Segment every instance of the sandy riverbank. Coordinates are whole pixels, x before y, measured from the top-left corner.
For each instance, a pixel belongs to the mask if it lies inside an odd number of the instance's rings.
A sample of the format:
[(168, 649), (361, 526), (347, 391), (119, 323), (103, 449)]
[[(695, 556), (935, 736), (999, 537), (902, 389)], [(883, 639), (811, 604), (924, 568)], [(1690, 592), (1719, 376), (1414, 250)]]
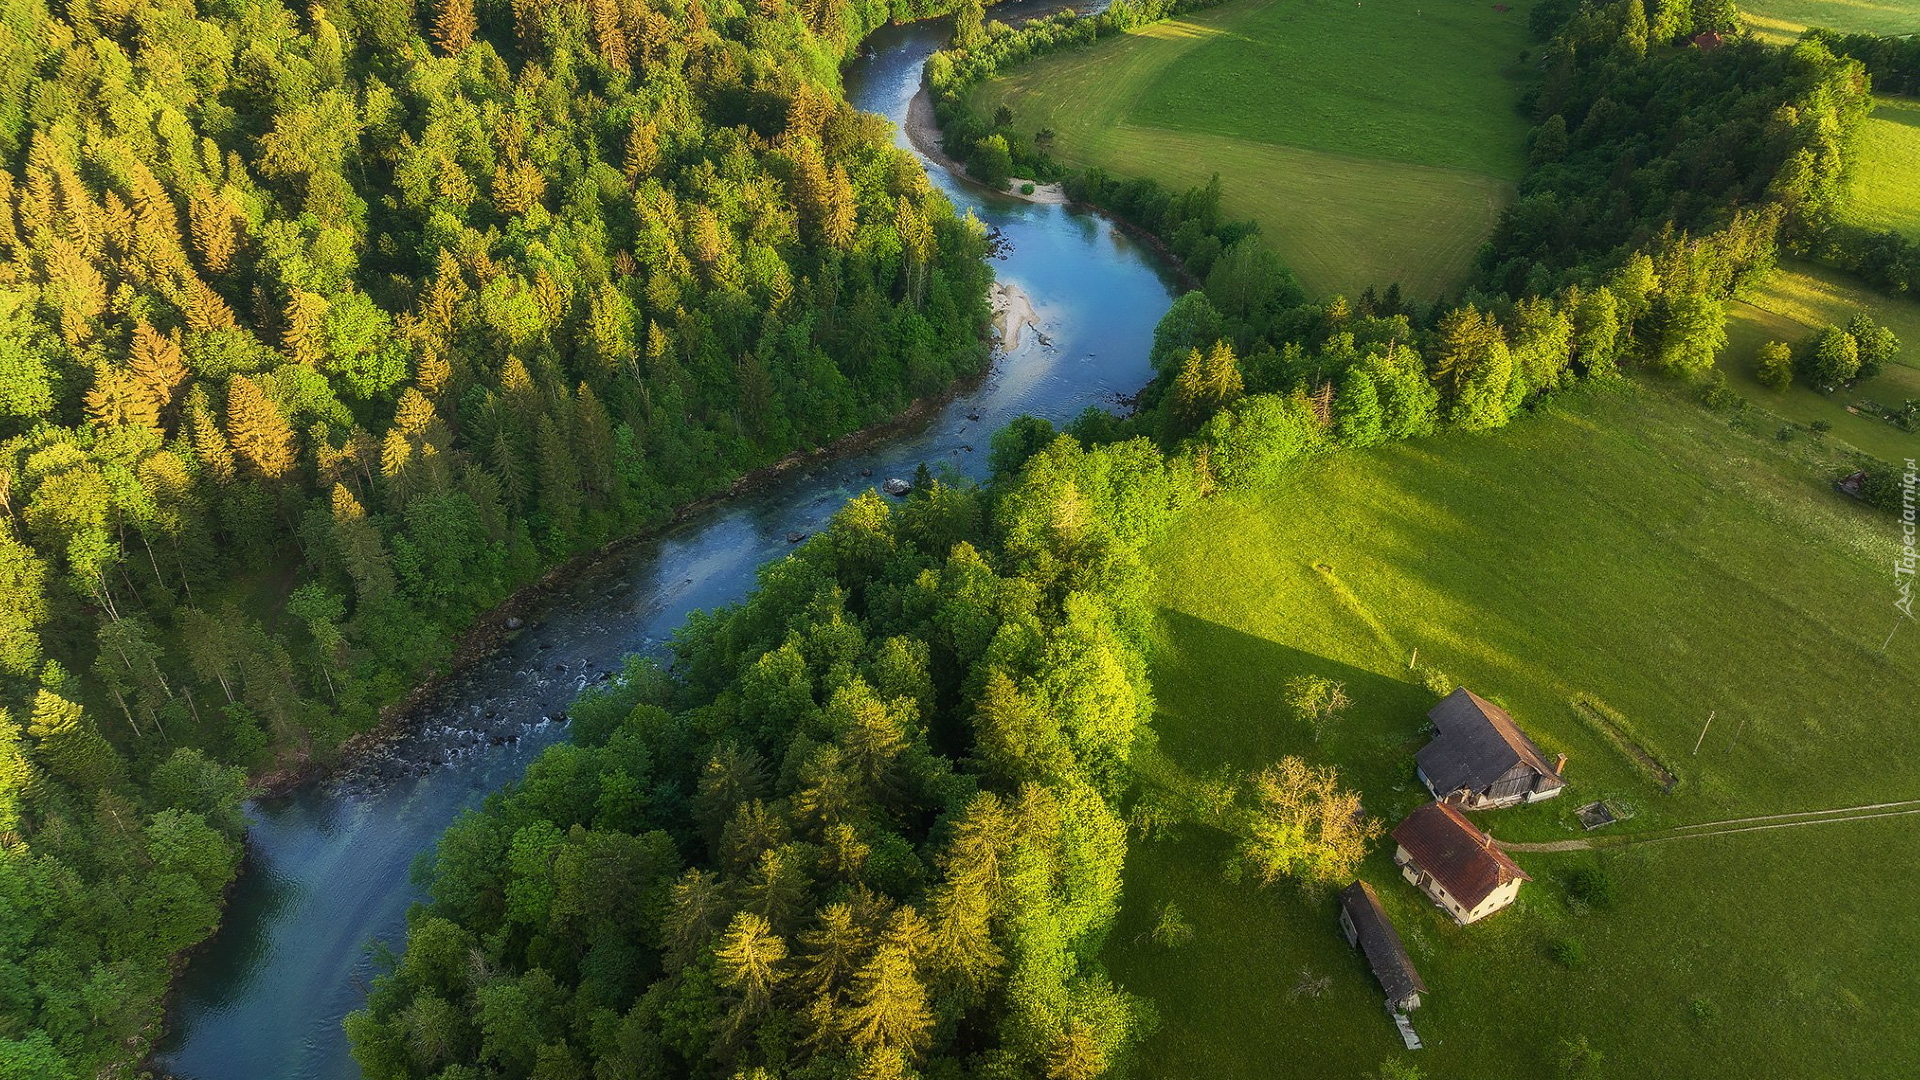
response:
[(1003, 354), (1013, 353), (1022, 346), (1026, 331), (1030, 329), (1042, 346), (1050, 344), (1045, 334), (1041, 331), (1038, 316), (1029, 296), (1017, 286), (996, 280), (991, 289), (990, 298), (993, 315), (993, 328)]
[[(977, 184), (968, 174), (964, 165), (946, 154), (941, 145), (941, 134), (928, 91), (923, 86), (911, 100), (904, 129), (910, 142), (918, 152), (963, 180)], [(1031, 194), (1022, 193), (1020, 187), (1034, 182), (1016, 178), (1010, 182), (1010, 189), (998, 193), (1033, 203), (1063, 205), (1070, 201), (1060, 184), (1033, 184), (1034, 190)]]

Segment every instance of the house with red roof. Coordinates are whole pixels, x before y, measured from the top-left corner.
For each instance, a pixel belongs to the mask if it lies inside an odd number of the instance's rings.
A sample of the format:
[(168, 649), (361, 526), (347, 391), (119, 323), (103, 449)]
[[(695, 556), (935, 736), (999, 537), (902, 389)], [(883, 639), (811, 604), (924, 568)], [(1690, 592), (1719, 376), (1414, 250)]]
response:
[(1438, 800), (1416, 809), (1390, 833), (1397, 846), (1394, 860), (1404, 876), (1462, 925), (1476, 922), (1514, 903), (1521, 883), (1532, 879), (1486, 834), (1472, 824), (1456, 806)]

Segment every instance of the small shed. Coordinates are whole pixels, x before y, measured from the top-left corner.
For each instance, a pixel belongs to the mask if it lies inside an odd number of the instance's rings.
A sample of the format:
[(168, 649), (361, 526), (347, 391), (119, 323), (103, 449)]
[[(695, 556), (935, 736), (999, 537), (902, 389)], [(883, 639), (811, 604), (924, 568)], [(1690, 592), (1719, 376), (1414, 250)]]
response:
[(1355, 881), (1340, 892), (1340, 924), (1350, 945), (1362, 952), (1386, 996), (1389, 1012), (1404, 1013), (1418, 1008), (1427, 989), (1415, 968), (1399, 936), (1384, 911), (1374, 890), (1365, 882)]

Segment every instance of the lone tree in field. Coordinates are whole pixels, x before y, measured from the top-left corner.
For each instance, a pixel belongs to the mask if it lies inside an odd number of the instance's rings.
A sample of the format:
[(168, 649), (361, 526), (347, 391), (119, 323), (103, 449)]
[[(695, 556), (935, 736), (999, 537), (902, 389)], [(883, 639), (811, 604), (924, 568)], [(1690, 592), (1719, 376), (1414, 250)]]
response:
[(1757, 354), (1757, 378), (1764, 385), (1777, 392), (1783, 392), (1790, 387), (1793, 376), (1793, 360), (1791, 348), (1785, 342), (1769, 341), (1760, 347)]
[(1343, 683), (1320, 676), (1306, 675), (1288, 680), (1283, 689), (1286, 702), (1298, 720), (1311, 725), (1316, 741), (1320, 738), (1326, 726), (1339, 717), (1351, 704)]
[(1291, 877), (1309, 892), (1351, 878), (1370, 844), (1383, 830), (1380, 821), (1364, 816), (1358, 793), (1341, 789), (1333, 767), (1315, 767), (1292, 755), (1263, 770), (1250, 780), (1240, 830), (1239, 855), (1244, 864), (1267, 886)]

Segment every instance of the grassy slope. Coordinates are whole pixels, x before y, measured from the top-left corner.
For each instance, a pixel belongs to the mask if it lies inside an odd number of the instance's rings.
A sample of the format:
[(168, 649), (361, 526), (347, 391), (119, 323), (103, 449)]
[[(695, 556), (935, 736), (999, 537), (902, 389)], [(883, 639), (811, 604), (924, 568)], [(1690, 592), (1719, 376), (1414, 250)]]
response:
[[(1494, 436), (1451, 436), (1314, 462), (1280, 490), (1220, 501), (1197, 510), (1162, 550), (1155, 682), (1163, 753), (1184, 770), (1256, 766), (1287, 752), (1334, 763), (1389, 823), (1423, 800), (1409, 764), (1431, 696), (1406, 680), (1408, 653), (1505, 702), (1548, 750), (1570, 753), (1571, 798), (1484, 817), (1508, 840), (1573, 836), (1572, 809), (1602, 795), (1638, 813), (1614, 832), (1758, 813), (1857, 804), (1920, 794), (1920, 756), (1909, 743), (1920, 676), (1920, 632), (1909, 627), (1884, 657), (1877, 652), (1892, 621), (1892, 521), (1830, 494), (1816, 470), (1792, 462), (1814, 448), (1750, 439), (1696, 408), (1645, 390), (1565, 401)], [(1365, 869), (1396, 918), (1433, 993), (1415, 1021), (1430, 1046), (1415, 1058), (1429, 1077), (1543, 1075), (1556, 1039), (1583, 1032), (1607, 1055), (1602, 1076), (1718, 1076), (1729, 1062), (1768, 1062), (1767, 1076), (1893, 1076), (1920, 1046), (1907, 1017), (1916, 977), (1896, 958), (1920, 950), (1920, 900), (1894, 851), (1913, 848), (1917, 817), (1635, 847), (1606, 857), (1622, 898), (1611, 914), (1575, 914), (1556, 879), (1600, 857), (1590, 853), (1520, 856), (1534, 878), (1517, 908), (1471, 929), (1455, 928), (1395, 877), (1384, 850)], [(1400, 1047), (1369, 975), (1337, 935), (1331, 903), (1222, 883), (1219, 839), (1190, 833), (1183, 843), (1141, 844), (1128, 869), (1127, 907), (1108, 957), (1123, 984), (1156, 1000), (1164, 1025), (1145, 1052), (1147, 1077), (1361, 1076)], [(1681, 788), (1664, 796), (1569, 711), (1569, 694), (1595, 692), (1626, 714), (1654, 753), (1679, 767)], [(1344, 678), (1357, 705), (1321, 744), (1285, 718), (1277, 687), (1306, 671)], [(1197, 926), (1197, 941), (1175, 952), (1140, 943), (1154, 905), (1174, 898)], [(1547, 958), (1549, 940), (1579, 940), (1587, 963), (1571, 972)], [(1289, 998), (1303, 968), (1334, 979), (1325, 999)], [(1718, 713), (1698, 758), (1689, 753), (1709, 709)]]
[[(1833, 425), (1833, 436), (1882, 459), (1897, 462), (1906, 456), (1920, 456), (1920, 433), (1904, 432), (1871, 415), (1847, 412), (1848, 406), (1876, 402), (1895, 408), (1908, 399), (1920, 399), (1920, 302), (1887, 297), (1833, 272), (1806, 264), (1789, 264), (1774, 273), (1764, 288), (1746, 300), (1729, 305), (1729, 343), (1718, 364), (1742, 393), (1760, 407), (1801, 425), (1824, 419)], [(1757, 349), (1769, 339), (1796, 344), (1827, 323), (1844, 324), (1861, 309), (1893, 329), (1903, 343), (1898, 363), (1852, 389), (1827, 397), (1799, 384), (1780, 394), (1760, 385), (1754, 375)]]
[(1897, 35), (1920, 32), (1920, 3), (1915, 0), (1752, 0), (1739, 6), (1746, 21), (1757, 33), (1771, 40), (1791, 40), (1809, 26), (1820, 26), (1846, 31)]
[(1847, 216), (1855, 223), (1872, 229), (1899, 231), (1911, 239), (1920, 240), (1920, 101), (1885, 96), (1876, 99), (1875, 111), (1862, 130)]
[(1055, 155), (1072, 166), (1100, 165), (1119, 176), (1149, 176), (1179, 188), (1222, 175), (1227, 213), (1254, 219), (1312, 293), (1352, 292), (1397, 280), (1420, 296), (1460, 287), (1523, 166), (1525, 123), (1510, 107), (1517, 86), (1502, 73), (1524, 46), (1525, 5), (1503, 14), (1467, 0), (1436, 0), (1411, 18), (1401, 4), (1349, 5), (1342, 0), (1244, 0), (1087, 50), (1043, 58), (977, 91), (986, 110), (1009, 104), (1022, 128), (1055, 130)]

